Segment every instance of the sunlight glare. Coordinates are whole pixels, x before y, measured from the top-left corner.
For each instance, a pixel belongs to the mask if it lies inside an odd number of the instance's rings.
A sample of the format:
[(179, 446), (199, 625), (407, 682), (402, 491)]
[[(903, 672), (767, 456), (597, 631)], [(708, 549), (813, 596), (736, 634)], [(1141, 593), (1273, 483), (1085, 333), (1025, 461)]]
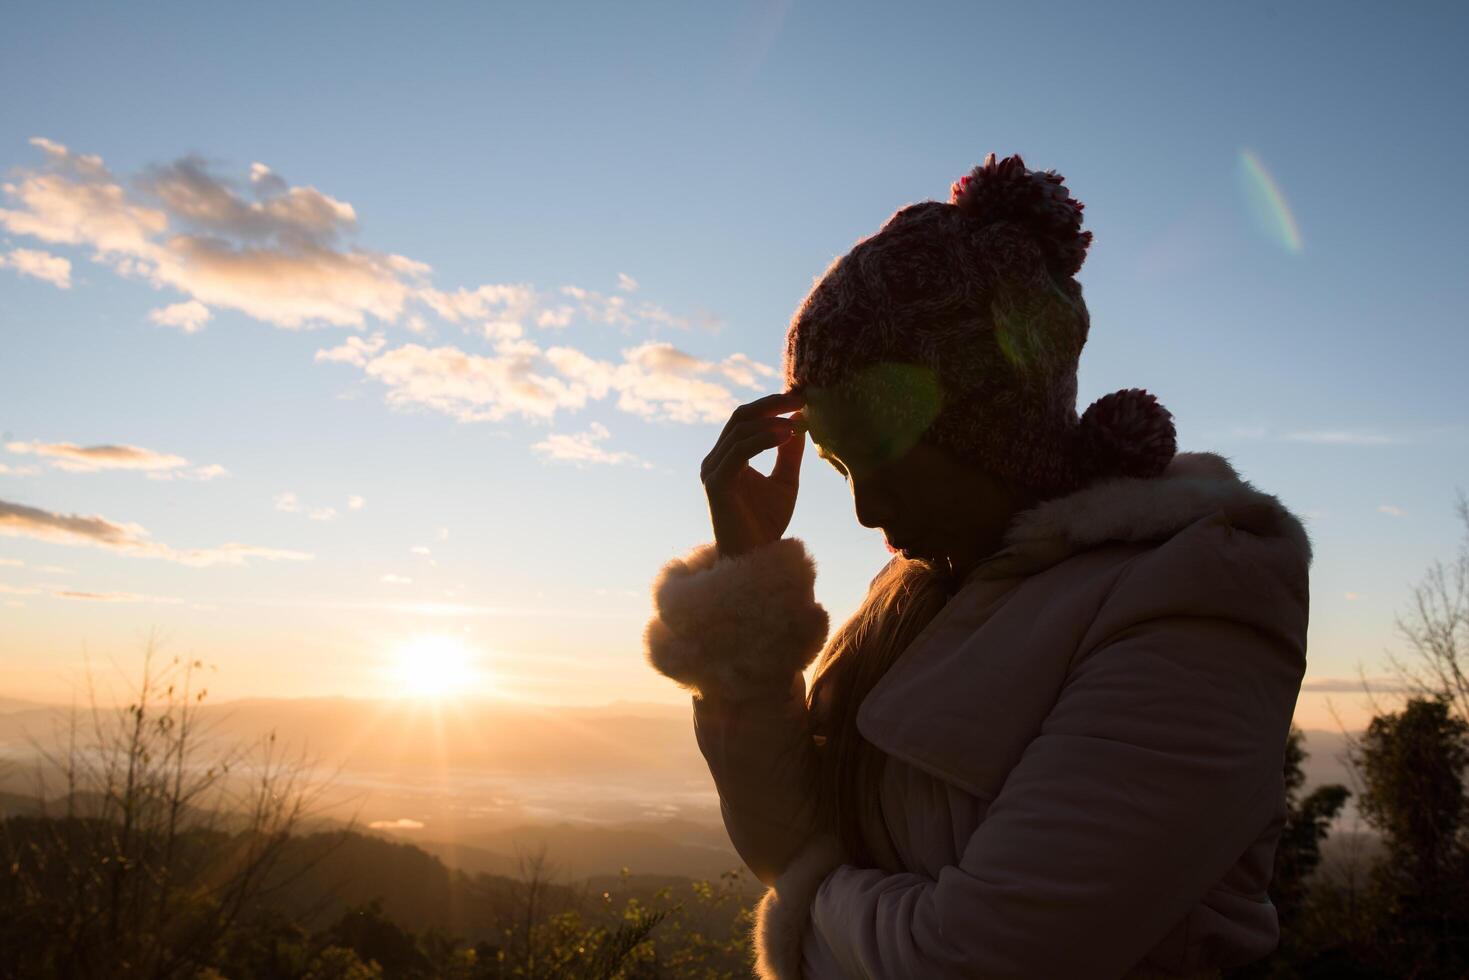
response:
[(458, 637), (443, 635), (426, 635), (413, 638), (400, 646), (396, 652), (392, 679), (399, 692), (407, 696), (422, 698), (441, 698), (456, 694), (467, 694), (482, 682), (475, 664), (476, 652)]

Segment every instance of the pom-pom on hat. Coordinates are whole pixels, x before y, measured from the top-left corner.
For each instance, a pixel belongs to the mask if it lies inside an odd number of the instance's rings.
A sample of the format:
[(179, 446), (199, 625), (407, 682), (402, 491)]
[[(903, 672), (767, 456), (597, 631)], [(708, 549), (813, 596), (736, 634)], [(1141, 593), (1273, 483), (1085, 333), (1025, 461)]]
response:
[(1081, 230), (1083, 204), (1072, 197), (1060, 174), (1027, 170), (1018, 154), (998, 161), (993, 154), (952, 185), (949, 202), (927, 201), (902, 207), (873, 235), (862, 240), (820, 275), (790, 322), (785, 357), (786, 386), (806, 390), (813, 439), (822, 440), (822, 403), (862, 401), (867, 419), (903, 418), (897, 431), (882, 436), (892, 457), (916, 440), (932, 443), (1041, 494), (1063, 493), (1106, 476), (1150, 477), (1162, 472), (1177, 449), (1172, 418), (1153, 396), (1133, 388), (1101, 398), (1079, 419), (1076, 409), (1076, 370), (1089, 330), (1089, 316), (1076, 275), (1085, 259), (1093, 233)]

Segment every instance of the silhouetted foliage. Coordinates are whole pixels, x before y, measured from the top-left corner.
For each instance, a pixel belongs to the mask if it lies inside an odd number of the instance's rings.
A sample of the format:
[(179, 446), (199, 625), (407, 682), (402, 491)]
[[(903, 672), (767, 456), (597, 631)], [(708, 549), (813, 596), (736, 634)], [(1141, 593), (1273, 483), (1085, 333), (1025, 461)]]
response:
[(1406, 663), (1396, 657), (1389, 657), (1394, 672), (1413, 694), (1421, 698), (1437, 698), (1449, 703), (1450, 711), (1461, 721), (1469, 723), (1469, 499), (1461, 491), (1457, 503), (1457, 512), (1464, 529), (1455, 558), (1448, 562), (1436, 561), (1413, 590), (1409, 611), (1397, 619), (1398, 631), (1411, 647), (1415, 664)]
[(1305, 909), (1309, 880), (1321, 862), (1321, 844), (1351, 793), (1347, 787), (1339, 784), (1318, 786), (1303, 798), (1299, 795), (1305, 778), (1302, 765), (1306, 757), (1301, 730), (1292, 725), (1287, 743), (1285, 760), (1286, 818), (1276, 850), (1270, 894), (1277, 910), (1283, 934), (1290, 934)]
[(1374, 869), (1383, 945), (1401, 950), (1400, 963), (1413, 968), (1403, 976), (1469, 976), (1469, 800), (1465, 793), (1465, 770), (1469, 763), (1469, 724), (1454, 716), (1448, 699), (1413, 697), (1401, 711), (1374, 718), (1361, 742), (1359, 763), (1366, 784), (1359, 802), (1364, 817), (1383, 834), (1390, 856)]
[[(188, 975), (209, 964), (242, 915), (268, 894), (279, 859), (313, 799), (301, 778), (305, 764), (286, 758), (271, 735), (257, 745), (214, 745), (196, 717), (206, 692), (193, 684), (200, 662), (176, 660), (158, 671), (149, 649), (133, 699), (123, 709), (101, 709), (94, 699), (87, 712), (73, 710), (56, 746), (37, 745), (43, 759), (37, 816), (11, 818), (0, 823), (0, 911), (0, 974), (31, 977), (164, 977)], [(48, 774), (61, 781), (59, 797), (45, 793)]]

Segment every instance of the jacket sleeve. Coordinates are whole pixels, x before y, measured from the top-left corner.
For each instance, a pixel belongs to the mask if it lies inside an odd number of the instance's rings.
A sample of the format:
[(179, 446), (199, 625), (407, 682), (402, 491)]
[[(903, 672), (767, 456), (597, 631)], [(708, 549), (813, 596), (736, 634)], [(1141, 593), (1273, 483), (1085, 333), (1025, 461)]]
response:
[(761, 882), (772, 883), (812, 834), (815, 826), (818, 760), (806, 707), (804, 671), (821, 649), (829, 626), (827, 613), (814, 597), (815, 566), (799, 539), (786, 538), (736, 557), (721, 557), (710, 543), (664, 565), (653, 587), (655, 612), (644, 633), (645, 651), (651, 666), (692, 691), (695, 734), (718, 791), (723, 819), (735, 849)]
[[(958, 860), (933, 877), (841, 866), (823, 876), (809, 914), (817, 937), (851, 976), (1118, 978), (1138, 964), (1228, 870), (1270, 822), (1283, 792), (1283, 751), (1304, 665), (1304, 598), (1292, 595), (1290, 619), (1272, 630), (1257, 615), (1200, 615), (1201, 604), (1151, 602), (1148, 592), (1165, 592), (1154, 577), (1119, 584), (1106, 604), (1124, 613), (1097, 617), (1108, 626), (1077, 653), (1056, 704), (1010, 774)], [(1252, 590), (1234, 579), (1214, 605), (1247, 609)], [(1271, 928), (1260, 928), (1250, 959), (1267, 954), (1277, 940), (1272, 909), (1263, 910)], [(1216, 964), (1159, 964), (1184, 969)]]

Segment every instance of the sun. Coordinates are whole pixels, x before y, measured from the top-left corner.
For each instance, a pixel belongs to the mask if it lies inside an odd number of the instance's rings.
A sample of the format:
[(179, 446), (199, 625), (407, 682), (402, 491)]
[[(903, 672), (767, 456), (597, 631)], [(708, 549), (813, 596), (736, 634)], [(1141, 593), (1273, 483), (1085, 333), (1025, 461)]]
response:
[(463, 640), (449, 635), (423, 635), (409, 640), (396, 649), (391, 675), (393, 683), (400, 694), (421, 698), (442, 698), (453, 695), (469, 693), (483, 682), (476, 665), (477, 653)]

